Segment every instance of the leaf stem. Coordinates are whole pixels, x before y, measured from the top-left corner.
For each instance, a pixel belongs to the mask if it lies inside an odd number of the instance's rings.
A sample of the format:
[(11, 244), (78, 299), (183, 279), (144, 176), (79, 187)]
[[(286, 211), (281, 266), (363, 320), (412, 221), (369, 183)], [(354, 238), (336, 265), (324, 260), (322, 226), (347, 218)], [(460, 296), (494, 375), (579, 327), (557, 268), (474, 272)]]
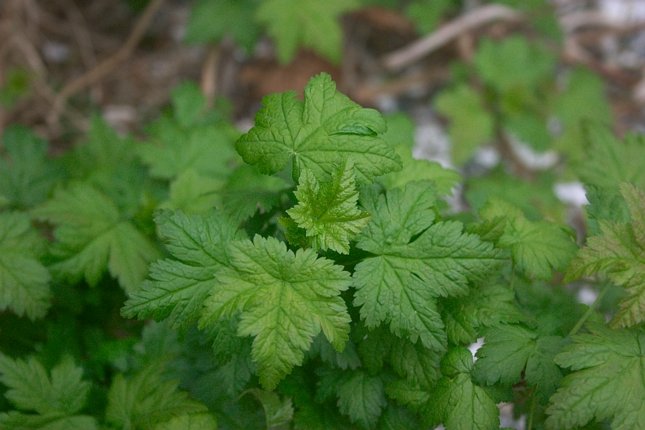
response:
[(609, 289), (609, 284), (606, 284), (601, 290), (598, 294), (593, 303), (589, 306), (587, 310), (577, 322), (571, 330), (568, 335), (570, 337), (576, 334), (584, 324)]
[(531, 398), (531, 402), (530, 407), (526, 430), (532, 430), (533, 424), (534, 414), (535, 410), (536, 400), (535, 392), (532, 392)]

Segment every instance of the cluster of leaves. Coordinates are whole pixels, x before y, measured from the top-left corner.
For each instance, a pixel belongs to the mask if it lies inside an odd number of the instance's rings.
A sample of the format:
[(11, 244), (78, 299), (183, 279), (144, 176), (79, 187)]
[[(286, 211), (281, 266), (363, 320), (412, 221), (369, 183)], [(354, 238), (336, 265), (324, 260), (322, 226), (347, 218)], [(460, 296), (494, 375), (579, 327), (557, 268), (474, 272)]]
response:
[(284, 64), (292, 60), (300, 48), (310, 49), (334, 63), (339, 63), (342, 54), (343, 34), (340, 16), (363, 7), (377, 6), (395, 10), (400, 9), (414, 24), (420, 33), (426, 33), (435, 28), (444, 16), (455, 11), (461, 4), (461, 0), (415, 0), (403, 3), (395, 0), (331, 0), (324, 2), (313, 0), (197, 0), (192, 8), (186, 36), (186, 40), (191, 43), (219, 43), (225, 39), (230, 40), (248, 52), (252, 52), (260, 36), (265, 33), (274, 41), (277, 59)]
[[(0, 174), (0, 382), (5, 389), (0, 416), (1, 428), (49, 429), (60, 428), (199, 429), (219, 428), (370, 429), (428, 428), (442, 423), (447, 429), (495, 429), (501, 424), (497, 404), (508, 401), (535, 426), (566, 429), (610, 422), (613, 428), (637, 428), (644, 418), (643, 354), (645, 307), (645, 183), (642, 135), (618, 140), (602, 126), (587, 126), (588, 161), (570, 167), (589, 189), (589, 237), (580, 251), (570, 227), (526, 209), (530, 204), (505, 195), (487, 196), (476, 212), (454, 214), (444, 200), (461, 180), (460, 174), (432, 162), (412, 158), (412, 125), (402, 116), (384, 118), (375, 110), (362, 108), (338, 92), (329, 75), (313, 76), (301, 101), (291, 92), (267, 96), (251, 130), (241, 135), (229, 123), (222, 107), (210, 110), (196, 87), (186, 83), (173, 92), (171, 109), (148, 128), (145, 142), (119, 136), (96, 118), (85, 142), (57, 159), (48, 157), (46, 143), (24, 128), (10, 127), (4, 135)], [(578, 303), (575, 282), (583, 276), (602, 289), (595, 307)], [(484, 343), (474, 356), (468, 349), (479, 339)], [(159, 321), (141, 324), (121, 317)], [(607, 324), (599, 309), (612, 319)]]

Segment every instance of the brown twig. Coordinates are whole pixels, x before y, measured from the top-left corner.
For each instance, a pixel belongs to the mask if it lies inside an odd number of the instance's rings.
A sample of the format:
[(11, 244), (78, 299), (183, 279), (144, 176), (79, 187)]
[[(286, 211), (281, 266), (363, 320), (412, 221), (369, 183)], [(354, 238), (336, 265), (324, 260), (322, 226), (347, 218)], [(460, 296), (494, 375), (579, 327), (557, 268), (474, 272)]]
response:
[(217, 93), (218, 71), (220, 52), (220, 45), (214, 45), (209, 48), (206, 59), (202, 68), (201, 79), (201, 88), (202, 92), (206, 98), (207, 104), (208, 106), (212, 106)]
[(98, 64), (93, 68), (81, 76), (65, 85), (58, 94), (50, 114), (47, 119), (48, 124), (55, 124), (59, 120), (62, 109), (63, 110), (67, 100), (73, 95), (103, 78), (113, 71), (116, 67), (130, 56), (143, 37), (157, 11), (158, 11), (164, 0), (151, 0), (142, 14), (137, 21), (132, 31), (125, 42), (118, 51)]
[(518, 21), (524, 18), (522, 14), (508, 7), (496, 4), (492, 4), (474, 9), (466, 14), (462, 15), (441, 27), (436, 31), (416, 41), (409, 45), (388, 54), (382, 59), (382, 63), (388, 71), (398, 71), (428, 55), (432, 52), (452, 41), (462, 34), (481, 26), (491, 22), (500, 20), (511, 21)]

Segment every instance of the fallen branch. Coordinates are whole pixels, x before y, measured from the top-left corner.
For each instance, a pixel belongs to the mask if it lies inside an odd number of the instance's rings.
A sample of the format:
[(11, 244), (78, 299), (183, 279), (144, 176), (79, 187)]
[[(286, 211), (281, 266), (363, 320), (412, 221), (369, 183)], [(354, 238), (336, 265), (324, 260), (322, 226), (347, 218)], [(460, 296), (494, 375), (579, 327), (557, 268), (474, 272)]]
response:
[(117, 66), (128, 58), (132, 53), (143, 37), (157, 11), (158, 11), (164, 0), (151, 0), (142, 14), (139, 18), (123, 46), (114, 54), (101, 62), (81, 76), (65, 85), (57, 95), (51, 112), (46, 121), (50, 124), (55, 124), (59, 119), (61, 112), (64, 108), (67, 101), (71, 96), (102, 79), (114, 70)]
[(496, 4), (492, 4), (477, 8), (465, 14), (442, 26), (436, 31), (420, 39), (407, 46), (388, 54), (382, 59), (382, 63), (388, 71), (396, 71), (404, 68), (409, 65), (414, 63), (455, 39), (459, 36), (476, 28), (488, 23), (499, 20), (510, 21), (520, 21), (524, 16), (519, 12), (508, 7)]

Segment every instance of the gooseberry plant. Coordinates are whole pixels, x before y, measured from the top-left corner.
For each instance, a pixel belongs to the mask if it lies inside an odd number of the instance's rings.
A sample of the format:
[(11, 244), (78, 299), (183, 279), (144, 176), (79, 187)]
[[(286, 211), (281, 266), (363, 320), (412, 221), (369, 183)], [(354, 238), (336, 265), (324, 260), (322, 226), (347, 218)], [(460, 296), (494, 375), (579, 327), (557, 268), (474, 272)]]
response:
[[(232, 127), (220, 109), (207, 109), (197, 87), (187, 84), (174, 91), (172, 109), (149, 127), (145, 143), (119, 136), (96, 118), (85, 142), (61, 158), (49, 159), (45, 143), (26, 128), (8, 128), (0, 168), (0, 319), (0, 382), (4, 388), (0, 427), (13, 429), (102, 428), (153, 429), (421, 429), (443, 424), (446, 429), (492, 429), (501, 426), (498, 404), (510, 403), (529, 428), (637, 428), (645, 419), (645, 351), (645, 191), (644, 138), (633, 134), (620, 141), (602, 126), (588, 126), (589, 160), (575, 170), (589, 190), (588, 233), (581, 248), (572, 229), (563, 223), (533, 216), (502, 197), (491, 198), (477, 211), (456, 214), (445, 200), (462, 179), (457, 172), (411, 156), (411, 137), (390, 126), (378, 111), (361, 107), (342, 94), (327, 74), (312, 77), (300, 101), (293, 92), (267, 95), (251, 129), (243, 135)], [(581, 286), (598, 294), (593, 305), (580, 304), (576, 295)]]

